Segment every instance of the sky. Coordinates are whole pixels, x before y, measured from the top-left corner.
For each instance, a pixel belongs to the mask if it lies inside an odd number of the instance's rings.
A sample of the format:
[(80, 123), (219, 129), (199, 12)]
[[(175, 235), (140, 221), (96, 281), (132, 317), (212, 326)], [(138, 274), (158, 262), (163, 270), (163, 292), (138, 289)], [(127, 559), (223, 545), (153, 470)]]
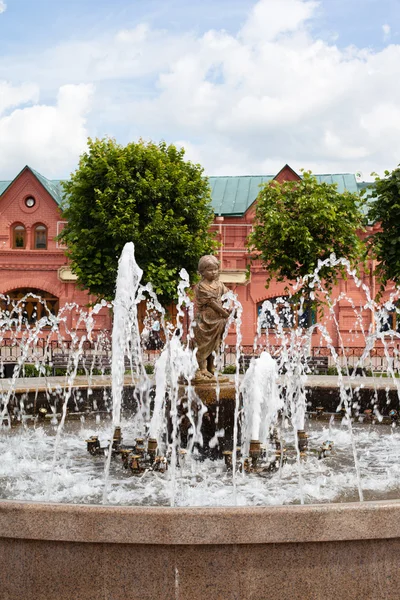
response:
[(88, 137), (112, 137), (122, 144), (142, 139), (176, 144), (185, 148), (187, 158), (202, 165), (207, 175), (274, 175), (287, 163), (296, 170), (309, 169), (316, 173), (357, 173), (360, 179), (371, 180), (371, 173), (394, 169), (400, 162), (400, 0), (105, 0), (0, 0), (0, 180), (12, 179), (27, 164), (52, 180), (66, 178), (77, 168), (79, 157), (85, 150)]

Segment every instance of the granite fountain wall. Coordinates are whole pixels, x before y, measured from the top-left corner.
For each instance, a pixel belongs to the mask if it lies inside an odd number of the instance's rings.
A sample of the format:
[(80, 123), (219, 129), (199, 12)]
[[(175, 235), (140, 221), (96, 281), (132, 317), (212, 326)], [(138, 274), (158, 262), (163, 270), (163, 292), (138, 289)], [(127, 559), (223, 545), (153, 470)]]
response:
[(194, 600), (207, 598), (213, 600), (264, 600), (276, 598), (283, 600), (320, 600), (398, 599), (400, 582), (400, 502), (394, 501), (302, 506), (215, 508), (150, 508), (18, 503), (2, 501), (0, 505), (0, 597), (4, 600), (46, 600), (57, 598), (65, 600)]

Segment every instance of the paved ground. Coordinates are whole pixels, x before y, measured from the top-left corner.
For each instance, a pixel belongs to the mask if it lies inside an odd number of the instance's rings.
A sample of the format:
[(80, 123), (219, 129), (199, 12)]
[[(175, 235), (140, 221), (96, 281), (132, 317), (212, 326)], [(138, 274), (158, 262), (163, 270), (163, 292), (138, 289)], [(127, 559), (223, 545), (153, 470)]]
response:
[[(67, 377), (63, 376), (53, 376), (49, 377), (25, 378), (20, 378), (16, 380), (14, 388), (17, 393), (21, 393), (29, 391), (44, 391), (58, 387), (67, 388), (70, 384)], [(368, 389), (398, 389), (400, 392), (400, 379), (394, 380), (390, 378), (376, 377), (357, 377), (343, 377), (344, 384), (353, 387), (362, 387)], [(111, 380), (109, 375), (101, 376), (92, 376), (90, 382), (86, 376), (76, 376), (73, 383), (74, 387), (83, 388), (102, 388), (111, 386)], [(325, 388), (335, 388), (339, 385), (339, 380), (338, 376), (319, 375), (310, 375), (307, 380), (306, 385), (310, 387)], [(10, 388), (12, 379), (0, 379), (0, 393), (7, 392)], [(132, 385), (132, 377), (128, 374), (125, 378), (125, 385)], [(234, 382), (234, 375), (230, 375), (229, 378)]]

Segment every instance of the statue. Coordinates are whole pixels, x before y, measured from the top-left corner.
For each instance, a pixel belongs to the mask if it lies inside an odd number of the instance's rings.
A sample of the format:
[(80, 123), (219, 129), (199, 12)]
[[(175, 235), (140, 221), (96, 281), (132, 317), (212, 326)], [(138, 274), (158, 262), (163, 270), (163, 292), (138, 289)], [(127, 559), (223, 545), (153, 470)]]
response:
[(197, 359), (199, 368), (196, 374), (196, 378), (203, 379), (209, 379), (214, 378), (214, 358), (213, 353), (218, 353), (226, 323), (231, 311), (224, 308), (222, 304), (221, 297), (229, 290), (223, 283), (219, 281), (219, 263), (216, 257), (211, 255), (206, 255), (200, 258), (198, 269), (202, 279), (195, 287), (196, 309), (194, 335), (194, 339), (197, 350)]

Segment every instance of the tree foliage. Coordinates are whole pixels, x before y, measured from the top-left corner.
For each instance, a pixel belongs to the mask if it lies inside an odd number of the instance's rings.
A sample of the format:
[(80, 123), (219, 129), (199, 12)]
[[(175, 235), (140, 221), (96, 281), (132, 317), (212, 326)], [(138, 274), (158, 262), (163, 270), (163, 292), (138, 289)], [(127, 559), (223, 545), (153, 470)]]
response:
[[(360, 208), (360, 199), (358, 195), (350, 192), (338, 193), (336, 184), (321, 183), (308, 171), (304, 171), (301, 180), (280, 182), (275, 181), (264, 185), (258, 197), (253, 231), (249, 237), (249, 247), (255, 259), (261, 260), (267, 271), (267, 288), (272, 279), (292, 281), (312, 273), (320, 261), (324, 261), (333, 253), (339, 258), (347, 258), (353, 267), (358, 266), (365, 245), (358, 234), (364, 229), (364, 220)], [(341, 267), (324, 266), (319, 273), (329, 289), (337, 279), (338, 269), (345, 277), (345, 270)]]
[(122, 146), (111, 139), (88, 140), (88, 151), (81, 156), (78, 168), (64, 184), (65, 198), (64, 214), (67, 224), (59, 237), (67, 246), (67, 252), (73, 270), (78, 276), (78, 283), (98, 297), (113, 298), (119, 257), (125, 242), (134, 241), (136, 260), (144, 272), (144, 281), (151, 281), (156, 292), (164, 302), (170, 301), (175, 295), (180, 268), (184, 267), (192, 278), (196, 273), (199, 256), (212, 252), (214, 243), (209, 231), (213, 216), (210, 201), (210, 189), (200, 166), (184, 160), (184, 150), (162, 142), (158, 144), (141, 141)]
[(387, 282), (391, 280), (398, 284), (400, 283), (400, 166), (390, 172), (386, 170), (383, 179), (376, 175), (375, 180), (375, 185), (371, 187), (368, 216), (370, 222), (379, 222), (381, 229), (368, 239), (374, 257), (378, 262), (376, 273), (379, 277), (381, 282), (381, 288), (383, 289)]

